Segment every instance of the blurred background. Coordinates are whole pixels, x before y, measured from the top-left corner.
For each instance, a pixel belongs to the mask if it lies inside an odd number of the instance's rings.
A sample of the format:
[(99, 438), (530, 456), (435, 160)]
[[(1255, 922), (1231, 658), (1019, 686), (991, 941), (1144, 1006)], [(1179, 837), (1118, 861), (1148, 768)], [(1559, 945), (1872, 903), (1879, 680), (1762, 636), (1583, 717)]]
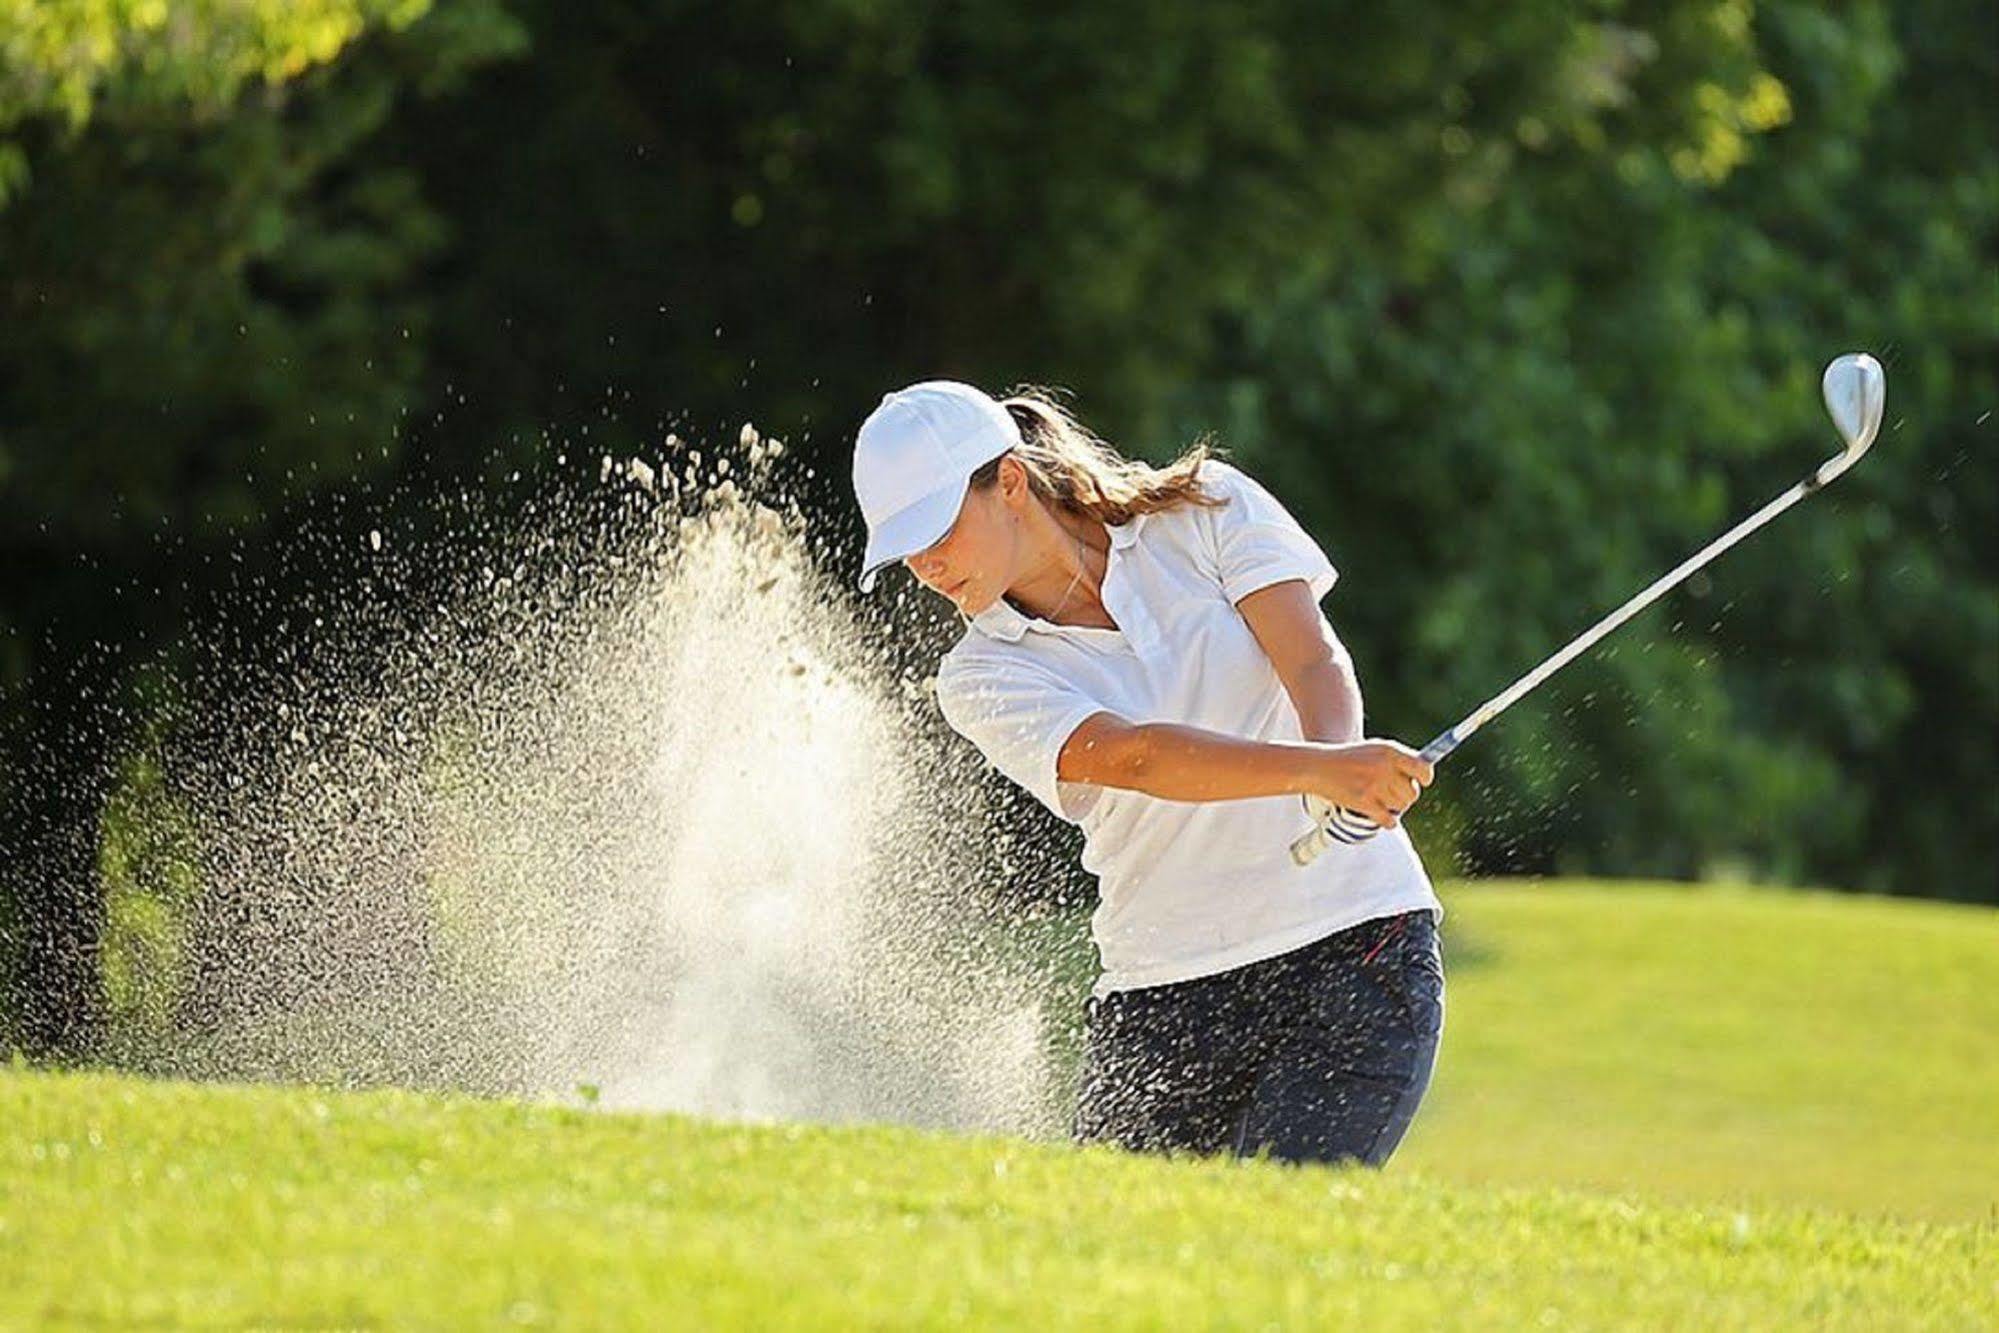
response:
[[(1082, 418), (1126, 452), (1161, 461), (1207, 433), (1290, 504), (1344, 571), (1327, 609), (1360, 663), (1373, 731), (1418, 744), (1839, 446), (1818, 402), (1818, 371), (1837, 352), (1870, 349), (1888, 367), (1888, 424), (1864, 466), (1715, 565), (1468, 747), (1430, 798), (1420, 832), (1437, 872), (1760, 881), (1999, 903), (1999, 551), (1999, 95), (1999, 16), (1976, 0), (1520, 0), (1395, 4), (817, 0), (726, 6), (658, 0), (304, 0), (286, 5), (0, 0), (0, 1044), (57, 1056), (92, 1051), (104, 1026), (106, 897), (145, 860), (156, 899), (194, 898), (149, 758), (186, 715), (188, 664), (225, 695), (229, 654), (265, 661), (298, 634), (296, 611), (355, 571), (300, 533), (340, 527), (355, 500), (406, 510), (403, 533), (451, 524), (438, 496), (523, 507), (616, 459), (737, 441), (745, 423), (786, 442), (785, 485), (810, 520), (812, 561), (850, 584), (862, 536), (845, 484), (854, 428), (883, 392), (922, 377), (1063, 387)], [(1076, 898), (1066, 854), (1011, 861), (995, 891), (1010, 902)], [(1019, 846), (1066, 848), (1061, 829), (1029, 822)], [(388, 600), (430, 595), (412, 576)]]

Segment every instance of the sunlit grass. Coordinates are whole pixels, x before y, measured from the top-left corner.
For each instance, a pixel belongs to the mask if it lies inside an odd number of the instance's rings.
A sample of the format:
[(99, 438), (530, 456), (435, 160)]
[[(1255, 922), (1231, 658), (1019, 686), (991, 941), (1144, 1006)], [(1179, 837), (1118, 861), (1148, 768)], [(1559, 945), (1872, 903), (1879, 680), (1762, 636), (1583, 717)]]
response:
[(1446, 886), (1447, 1026), (1438, 1080), (1398, 1162), (1456, 1182), (1578, 1186), (1636, 1192), (1662, 1199), (1788, 1204), (1941, 1219), (1999, 1219), (1999, 913), (1987, 908), (1818, 893), (1650, 885), (1498, 883)]
[[(1387, 1175), (1131, 1158), (1107, 1151), (876, 1128), (750, 1127), (406, 1094), (152, 1083), (103, 1075), (0, 1071), (0, 1328), (55, 1326), (881, 1326), (1367, 1326), (1989, 1327), (1999, 1323), (1999, 1060), (1999, 912), (1822, 894), (1644, 885), (1446, 885), (1450, 1010), (1440, 1078), (1409, 1142)], [(1064, 948), (1065, 932), (1048, 923), (1014, 942), (1035, 950)]]
[(869, 1326), (1314, 1327), (1361, 1319), (1369, 1326), (1972, 1327), (1999, 1317), (1992, 1228), (1868, 1221), (1799, 1213), (1677, 1208), (1558, 1192), (1465, 1188), (1419, 1176), (1132, 1158), (1112, 1152), (871, 1128), (753, 1128), (390, 1093), (332, 1094), (306, 1089), (195, 1086), (19, 1071), (0, 1075), (0, 1326), (793, 1327)]

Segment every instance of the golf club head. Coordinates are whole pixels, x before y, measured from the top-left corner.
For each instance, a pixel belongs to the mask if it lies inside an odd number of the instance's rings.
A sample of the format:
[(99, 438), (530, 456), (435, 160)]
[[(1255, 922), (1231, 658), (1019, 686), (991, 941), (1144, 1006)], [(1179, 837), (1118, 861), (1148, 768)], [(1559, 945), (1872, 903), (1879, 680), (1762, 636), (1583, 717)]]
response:
[(1872, 445), (1882, 422), (1885, 405), (1885, 373), (1878, 360), (1866, 353), (1850, 353), (1837, 357), (1827, 366), (1822, 378), (1822, 393), (1826, 408), (1844, 441), (1844, 451), (1821, 468), (1817, 480), (1823, 485), (1847, 469)]

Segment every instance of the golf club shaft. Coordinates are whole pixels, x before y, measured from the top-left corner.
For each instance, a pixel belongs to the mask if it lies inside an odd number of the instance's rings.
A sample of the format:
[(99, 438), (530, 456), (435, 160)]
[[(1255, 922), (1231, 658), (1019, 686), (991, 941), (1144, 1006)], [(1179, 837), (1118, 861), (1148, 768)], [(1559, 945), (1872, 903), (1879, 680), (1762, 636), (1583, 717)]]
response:
[[(1419, 753), (1432, 764), (1440, 762), (1483, 726), (1703, 566), (1809, 494), (1821, 487), (1830, 477), (1823, 468), (1800, 481), (1646, 587), (1466, 717), (1431, 740)], [(1334, 806), (1331, 817), (1292, 844), (1293, 859), (1302, 865), (1310, 862), (1334, 840), (1352, 842), (1371, 836), (1380, 826), (1359, 813)]]
[(1790, 488), (1642, 590), (1498, 694), (1428, 743), (1421, 753), (1433, 763), (1449, 755), (1458, 745), (1561, 669), (1646, 608), (1665, 593), (1818, 487), (1816, 473)]

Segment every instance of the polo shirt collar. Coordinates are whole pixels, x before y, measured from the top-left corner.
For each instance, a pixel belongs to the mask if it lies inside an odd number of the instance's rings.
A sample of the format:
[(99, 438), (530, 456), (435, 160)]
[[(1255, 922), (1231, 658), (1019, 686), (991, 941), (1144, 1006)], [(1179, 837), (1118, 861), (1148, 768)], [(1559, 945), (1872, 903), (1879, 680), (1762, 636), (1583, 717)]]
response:
[[(1063, 628), (1036, 617), (1030, 617), (1016, 609), (1003, 595), (971, 621), (973, 627), (989, 637), (1008, 642), (1018, 642), (1030, 628), (1059, 632)], [(1122, 525), (1105, 524), (1112, 552), (1123, 551), (1135, 543), (1148, 515), (1138, 514)]]
[(1139, 532), (1149, 515), (1139, 513), (1123, 525), (1105, 525), (1110, 538), (1111, 546), (1116, 549), (1126, 548), (1137, 540)]

